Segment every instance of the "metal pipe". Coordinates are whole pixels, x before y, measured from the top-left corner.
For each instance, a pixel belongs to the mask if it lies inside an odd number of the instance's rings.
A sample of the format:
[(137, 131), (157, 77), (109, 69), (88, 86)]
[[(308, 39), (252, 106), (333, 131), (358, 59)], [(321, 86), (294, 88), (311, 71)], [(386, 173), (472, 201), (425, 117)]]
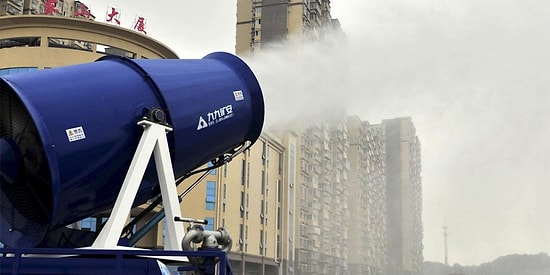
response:
[[(153, 228), (165, 217), (164, 208), (154, 215), (152, 219), (150, 220), (134, 234), (129, 238), (129, 246), (133, 246), (142, 238)], [(178, 196), (180, 203), (186, 195), (195, 187), (210, 173), (211, 169), (209, 169), (202, 174), (199, 178), (181, 194)]]

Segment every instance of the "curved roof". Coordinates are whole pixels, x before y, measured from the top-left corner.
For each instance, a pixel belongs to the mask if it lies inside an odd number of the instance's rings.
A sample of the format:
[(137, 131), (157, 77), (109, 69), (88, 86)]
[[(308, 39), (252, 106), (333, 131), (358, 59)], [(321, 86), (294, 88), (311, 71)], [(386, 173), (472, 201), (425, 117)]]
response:
[[(114, 49), (120, 52), (129, 54), (134, 58), (147, 58), (152, 59), (156, 58), (171, 59), (178, 58), (175, 52), (160, 42), (142, 34), (131, 30), (109, 24), (88, 20), (57, 16), (31, 15), (20, 15), (16, 16), (0, 16), (0, 43), (0, 58), (0, 68), (23, 66), (52, 67), (92, 61), (106, 54), (103, 49)], [(34, 38), (38, 44), (16, 46), (10, 46), (6, 40)]]

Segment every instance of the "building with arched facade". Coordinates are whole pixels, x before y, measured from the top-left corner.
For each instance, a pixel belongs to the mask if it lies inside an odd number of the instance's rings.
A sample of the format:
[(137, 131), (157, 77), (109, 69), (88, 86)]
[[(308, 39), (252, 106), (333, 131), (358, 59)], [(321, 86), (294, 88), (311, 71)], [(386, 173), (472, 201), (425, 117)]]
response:
[(9, 16), (0, 16), (0, 74), (49, 68), (82, 63), (91, 62), (102, 56), (110, 54), (123, 56), (131, 58), (178, 58), (175, 52), (160, 42), (137, 32), (108, 24), (80, 18), (74, 18), (59, 16), (35, 15), (11, 15)]

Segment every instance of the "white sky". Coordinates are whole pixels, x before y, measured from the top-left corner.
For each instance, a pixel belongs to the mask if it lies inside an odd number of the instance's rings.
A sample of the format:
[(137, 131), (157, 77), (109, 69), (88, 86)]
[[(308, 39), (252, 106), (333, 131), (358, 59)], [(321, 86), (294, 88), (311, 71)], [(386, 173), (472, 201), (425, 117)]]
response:
[[(376, 124), (381, 119), (402, 116), (412, 116), (422, 144), (424, 203), (424, 260), (444, 262), (442, 225), (449, 226), (449, 260), (451, 264), (479, 264), (509, 254), (550, 252), (550, 172), (550, 126), (548, 122), (550, 99), (550, 0), (416, 0), (332, 0), (332, 16), (339, 19), (347, 38), (347, 44), (338, 43), (283, 53), (276, 52), (250, 62), (262, 85), (266, 99), (267, 119), (276, 120), (278, 110), (283, 109), (287, 119), (302, 117), (291, 112), (313, 104), (324, 110), (340, 98), (348, 107), (348, 112)], [(87, 0), (98, 21), (102, 21), (108, 5), (122, 9), (122, 25), (129, 29), (136, 15), (146, 17), (148, 36), (157, 39), (177, 52), (180, 58), (199, 58), (213, 51), (234, 52), (236, 0), (133, 1), (129, 0), (111, 1)], [(294, 106), (284, 100), (289, 92), (294, 99), (299, 94), (305, 97)], [(327, 60), (319, 60), (313, 51), (326, 51)], [(289, 72), (289, 68), (311, 72), (305, 75)]]

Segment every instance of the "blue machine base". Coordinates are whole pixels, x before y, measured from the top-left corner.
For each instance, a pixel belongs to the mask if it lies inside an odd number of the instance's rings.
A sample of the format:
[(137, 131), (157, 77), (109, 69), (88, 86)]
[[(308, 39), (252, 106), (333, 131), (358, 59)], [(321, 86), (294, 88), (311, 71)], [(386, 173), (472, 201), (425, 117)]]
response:
[[(16, 249), (2, 248), (0, 252), (0, 274), (100, 274), (104, 275), (111, 274), (130, 274), (134, 275), (141, 274), (176, 274), (183, 271), (200, 271), (204, 274), (213, 274), (228, 275), (233, 274), (225, 252), (218, 250), (178, 251), (124, 250), (96, 249), (60, 249), (40, 248)], [(167, 258), (182, 257), (201, 257), (205, 259), (203, 266), (194, 266), (184, 262), (167, 260)]]

